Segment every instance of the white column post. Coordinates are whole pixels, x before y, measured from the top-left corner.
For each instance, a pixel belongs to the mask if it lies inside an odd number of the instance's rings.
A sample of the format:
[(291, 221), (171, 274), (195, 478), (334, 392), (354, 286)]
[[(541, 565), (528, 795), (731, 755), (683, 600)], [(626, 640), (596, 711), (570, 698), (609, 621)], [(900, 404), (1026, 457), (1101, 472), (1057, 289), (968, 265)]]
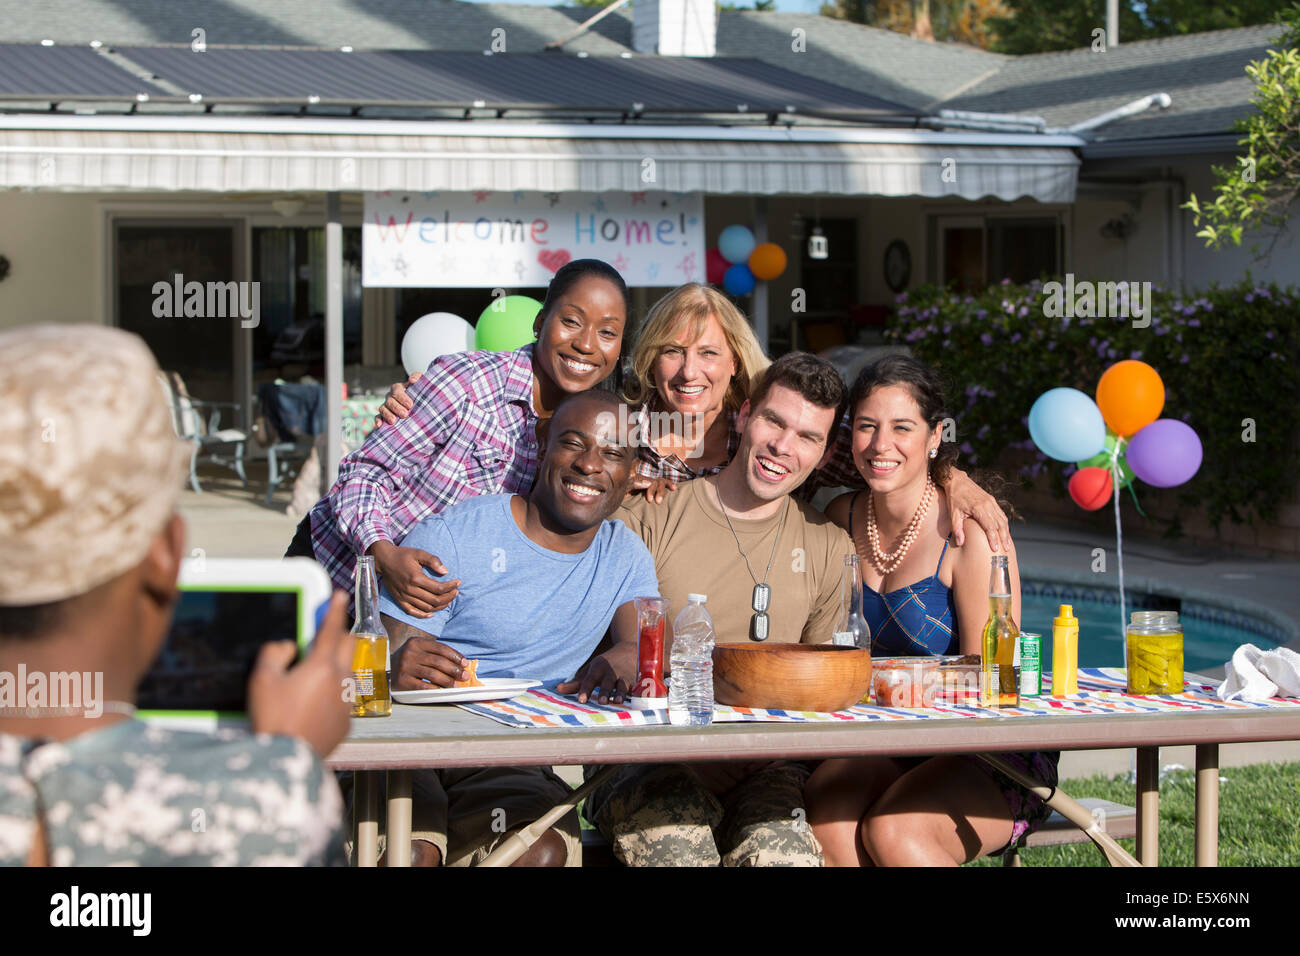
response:
[(342, 402), (341, 389), (343, 378), (343, 239), (340, 208), (340, 193), (328, 192), (326, 198), (326, 287), (325, 340), (325, 380), (327, 416), (326, 425), (326, 487), (332, 486), (337, 477), (339, 464), (342, 454)]

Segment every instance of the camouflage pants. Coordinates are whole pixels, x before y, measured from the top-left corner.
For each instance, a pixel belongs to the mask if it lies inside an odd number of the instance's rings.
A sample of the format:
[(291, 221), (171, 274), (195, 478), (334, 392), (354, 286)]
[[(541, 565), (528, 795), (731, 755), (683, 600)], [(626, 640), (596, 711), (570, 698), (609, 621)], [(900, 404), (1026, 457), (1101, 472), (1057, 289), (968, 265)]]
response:
[[(617, 860), (628, 866), (822, 866), (821, 849), (805, 819), (802, 791), (810, 770), (799, 763), (766, 764), (753, 773), (740, 774), (733, 768), (726, 784), (717, 784), (716, 764), (697, 769), (687, 764), (634, 765), (622, 767), (586, 799), (584, 813), (611, 843)], [(586, 768), (586, 776), (591, 777), (598, 768)]]

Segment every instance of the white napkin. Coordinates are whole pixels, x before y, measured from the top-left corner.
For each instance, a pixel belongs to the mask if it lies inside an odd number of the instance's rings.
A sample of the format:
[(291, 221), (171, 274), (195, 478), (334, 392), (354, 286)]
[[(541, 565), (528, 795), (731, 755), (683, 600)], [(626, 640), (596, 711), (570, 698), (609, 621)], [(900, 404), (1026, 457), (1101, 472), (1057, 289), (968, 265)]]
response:
[(1224, 700), (1239, 698), (1250, 701), (1262, 701), (1276, 696), (1289, 697), (1300, 697), (1300, 654), (1285, 647), (1264, 651), (1252, 644), (1245, 644), (1237, 649), (1225, 667), (1225, 679), (1217, 689), (1217, 695)]

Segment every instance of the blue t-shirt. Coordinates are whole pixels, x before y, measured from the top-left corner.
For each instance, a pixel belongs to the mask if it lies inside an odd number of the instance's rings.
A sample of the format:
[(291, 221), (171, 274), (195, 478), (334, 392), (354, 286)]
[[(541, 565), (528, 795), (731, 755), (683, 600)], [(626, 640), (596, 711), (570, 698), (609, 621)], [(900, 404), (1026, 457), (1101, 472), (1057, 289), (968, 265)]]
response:
[(527, 538), (510, 512), (511, 494), (470, 498), (417, 524), (400, 543), (438, 556), (451, 573), (433, 578), (462, 581), (458, 595), (449, 606), (424, 619), (409, 616), (397, 606), (386, 589), (381, 587), (380, 611), (437, 637), (470, 659), (479, 659), (478, 676), (538, 679), (549, 685), (570, 679), (595, 650), (619, 607), (637, 597), (659, 595), (653, 559), (640, 538), (619, 521), (605, 520), (589, 547), (580, 554), (563, 554), (546, 549)]

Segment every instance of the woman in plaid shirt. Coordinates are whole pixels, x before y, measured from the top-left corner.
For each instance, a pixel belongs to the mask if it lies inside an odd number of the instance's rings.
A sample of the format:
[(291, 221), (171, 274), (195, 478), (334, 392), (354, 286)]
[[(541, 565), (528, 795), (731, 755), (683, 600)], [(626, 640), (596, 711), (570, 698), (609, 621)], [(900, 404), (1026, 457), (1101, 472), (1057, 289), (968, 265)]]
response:
[(424, 567), (441, 576), (449, 573), (437, 556), (398, 545), (416, 523), (476, 494), (528, 493), (536, 475), (539, 446), (538, 428), (565, 394), (589, 390), (616, 370), (629, 308), (628, 288), (616, 270), (601, 260), (585, 259), (570, 261), (555, 273), (533, 328), (538, 341), (509, 352), (476, 351), (440, 356), (406, 392), (409, 409), (398, 422), (372, 431), (360, 449), (342, 459), (336, 483), (302, 522), (287, 554), (315, 556), (339, 588), (351, 591), (356, 554), (371, 554), (388, 589), (405, 612), (424, 618), (452, 602), (460, 581), (436, 581), (424, 573)]

